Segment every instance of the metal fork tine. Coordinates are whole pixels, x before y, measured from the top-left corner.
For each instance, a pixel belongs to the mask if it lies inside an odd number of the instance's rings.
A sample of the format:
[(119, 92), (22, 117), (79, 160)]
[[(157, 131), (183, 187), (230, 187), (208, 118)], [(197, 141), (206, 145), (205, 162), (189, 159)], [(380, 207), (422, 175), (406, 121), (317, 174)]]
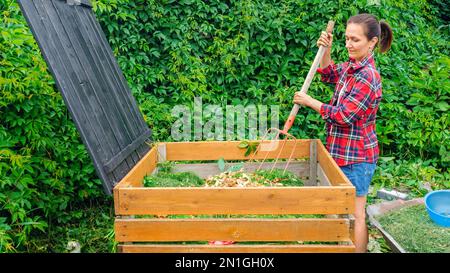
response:
[(261, 145), (267, 138), (267, 136), (270, 132), (272, 128), (271, 128), (267, 130), (265, 134), (261, 140), (259, 145), (258, 145), (256, 149), (251, 155), (250, 160), (249, 158), (248, 162), (252, 162), (253, 161), (255, 156), (260, 150), (262, 145)]
[[(266, 151), (266, 153), (263, 159), (263, 160), (258, 167), (256, 171), (259, 171), (263, 165), (265, 161), (266, 161), (270, 151)], [(268, 140), (268, 142), (275, 141), (277, 141), (279, 137), (279, 131), (275, 129), (277, 133), (274, 140)], [(275, 128), (270, 128), (269, 131), (271, 131)], [(263, 143), (262, 142), (259, 146), (259, 147), (262, 146)]]
[(286, 164), (283, 172), (284, 175), (292, 159), (292, 157), (294, 153), (295, 149), (296, 151), (296, 147), (298, 143), (298, 142), (296, 138), (292, 136), (292, 137), (294, 141), (294, 146), (291, 152), (288, 160)]
[(285, 145), (286, 145), (288, 138), (285, 138), (283, 141), (282, 145), (280, 149), (273, 165), (272, 166), (270, 171), (272, 172), (276, 165), (276, 164), (278, 161), (282, 151), (283, 151)]
[[(298, 142), (296, 138), (292, 135), (279, 129), (275, 128), (269, 128), (266, 132), (255, 151), (251, 156), (248, 162), (256, 161), (254, 156), (259, 152), (264, 151), (262, 148), (264, 144), (271, 143), (279, 147), (281, 141), (281, 146), (278, 151), (275, 160), (270, 169), (271, 173), (275, 168), (278, 162), (282, 153), (285, 148), (286, 144), (289, 140), (292, 140), (294, 144), (287, 161), (284, 167), (283, 173), (284, 175), (291, 161), (297, 146)], [(270, 152), (276, 151), (269, 149), (265, 150), (265, 154), (256, 171), (262, 170), (261, 169), (268, 158)], [(273, 139), (270, 139), (270, 134), (275, 131), (276, 133)], [(284, 139), (280, 140), (280, 136), (284, 136)], [(278, 142), (276, 144), (273, 142)]]

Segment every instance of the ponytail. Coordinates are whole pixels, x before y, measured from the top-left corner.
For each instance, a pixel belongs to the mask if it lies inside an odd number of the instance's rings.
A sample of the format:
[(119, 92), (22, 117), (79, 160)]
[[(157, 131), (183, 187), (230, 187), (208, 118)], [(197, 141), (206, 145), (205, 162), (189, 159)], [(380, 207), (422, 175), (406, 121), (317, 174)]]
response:
[(381, 32), (379, 44), (381, 54), (382, 53), (387, 52), (390, 48), (392, 43), (393, 37), (392, 29), (391, 28), (388, 23), (387, 23), (384, 21), (380, 21), (380, 24)]

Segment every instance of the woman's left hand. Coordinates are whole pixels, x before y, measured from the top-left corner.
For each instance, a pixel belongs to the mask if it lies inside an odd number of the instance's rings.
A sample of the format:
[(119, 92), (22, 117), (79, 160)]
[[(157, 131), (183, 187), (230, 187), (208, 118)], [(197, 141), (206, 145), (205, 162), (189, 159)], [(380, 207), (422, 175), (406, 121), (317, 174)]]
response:
[(293, 103), (302, 105), (307, 106), (309, 106), (309, 104), (312, 98), (310, 96), (303, 92), (295, 92), (294, 99), (293, 98)]

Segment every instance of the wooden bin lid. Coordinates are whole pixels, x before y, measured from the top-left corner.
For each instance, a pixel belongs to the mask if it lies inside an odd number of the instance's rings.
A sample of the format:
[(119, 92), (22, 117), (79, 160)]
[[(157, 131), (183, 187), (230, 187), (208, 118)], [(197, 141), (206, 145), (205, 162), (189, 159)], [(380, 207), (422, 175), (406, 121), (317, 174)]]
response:
[(87, 0), (18, 0), (21, 9), (40, 48), (45, 60), (68, 109), (94, 164), (97, 173), (103, 183), (105, 192), (111, 195), (114, 185), (120, 181), (150, 149), (149, 142), (151, 131), (146, 124), (122, 72), (119, 67), (105, 36), (93, 13), (91, 3)]

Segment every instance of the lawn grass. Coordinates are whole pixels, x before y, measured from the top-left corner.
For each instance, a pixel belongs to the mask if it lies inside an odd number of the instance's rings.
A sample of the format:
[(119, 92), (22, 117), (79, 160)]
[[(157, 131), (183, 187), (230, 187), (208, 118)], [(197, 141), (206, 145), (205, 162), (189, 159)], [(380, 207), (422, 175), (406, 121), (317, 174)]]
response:
[(409, 207), (403, 208), (386, 214), (377, 218), (383, 227), (407, 252), (418, 253), (450, 253), (450, 228), (447, 228), (436, 225), (429, 217), (424, 205), (416, 205)]

